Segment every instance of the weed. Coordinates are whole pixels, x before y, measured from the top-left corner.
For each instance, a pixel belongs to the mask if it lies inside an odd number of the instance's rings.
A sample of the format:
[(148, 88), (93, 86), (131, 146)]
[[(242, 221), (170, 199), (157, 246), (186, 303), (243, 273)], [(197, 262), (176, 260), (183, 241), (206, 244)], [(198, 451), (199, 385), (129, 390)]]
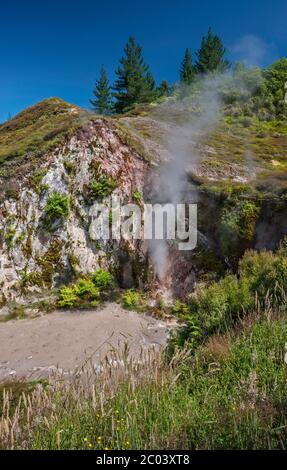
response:
[(136, 291), (132, 289), (127, 289), (121, 296), (121, 303), (124, 308), (129, 309), (134, 309), (138, 307), (141, 299), (140, 294)]
[(56, 192), (53, 193), (53, 194), (49, 196), (45, 209), (45, 212), (48, 216), (50, 220), (65, 218), (69, 215), (70, 205), (69, 201), (69, 197)]

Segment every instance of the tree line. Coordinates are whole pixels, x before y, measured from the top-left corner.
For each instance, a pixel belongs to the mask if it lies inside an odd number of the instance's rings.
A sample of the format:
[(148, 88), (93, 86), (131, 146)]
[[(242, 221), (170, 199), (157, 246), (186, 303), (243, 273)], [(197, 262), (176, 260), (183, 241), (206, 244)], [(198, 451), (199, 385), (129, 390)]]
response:
[[(142, 55), (142, 49), (140, 45), (136, 43), (134, 37), (130, 37), (127, 42), (124, 48), (124, 53), (116, 72), (116, 79), (112, 87), (110, 86), (104, 65), (102, 66), (99, 78), (96, 82), (93, 92), (93, 98), (90, 102), (94, 111), (100, 114), (122, 113), (130, 109), (137, 104), (148, 103), (163, 96), (167, 96), (172, 93), (173, 89), (164, 79), (157, 87), (148, 65), (146, 64)], [(180, 67), (179, 74), (180, 83), (184, 86), (190, 86), (198, 75), (203, 75), (211, 72), (218, 71), (222, 72), (228, 69), (230, 64), (224, 57), (226, 50), (222, 42), (221, 38), (213, 33), (209, 27), (207, 35), (202, 38), (200, 47), (196, 54), (196, 59), (193, 64), (191, 53), (187, 47)]]

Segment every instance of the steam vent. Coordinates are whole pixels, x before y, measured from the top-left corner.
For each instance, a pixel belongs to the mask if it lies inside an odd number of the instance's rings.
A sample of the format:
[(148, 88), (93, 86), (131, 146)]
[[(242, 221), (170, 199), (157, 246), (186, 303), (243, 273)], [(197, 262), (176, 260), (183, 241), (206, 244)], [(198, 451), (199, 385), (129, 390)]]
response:
[[(224, 460), (225, 453), (205, 453), (209, 450), (245, 450), (235, 456), (244, 463), (259, 459), (259, 448), (265, 461), (269, 449), (286, 450), (287, 444), (287, 116), (287, 57), (266, 59), (279, 54), (286, 16), (275, 2), (256, 11), (256, 31), (264, 30), (260, 39), (245, 31), (239, 39), (230, 12), (209, 1), (202, 12), (199, 2), (181, 2), (180, 8), (168, 8), (160, 1), (136, 11), (140, 4), (120, 2), (105, 3), (84, 1), (76, 6), (61, 0), (55, 12), (48, 1), (30, 10), (31, 1), (17, 6), (10, 21), (9, 5), (3, 5), (2, 48), (0, 127), (0, 460), (4, 450), (83, 450), (85, 459), (92, 455), (92, 465), (115, 465), (127, 469), (132, 461), (148, 465), (194, 463), (208, 458)], [(255, 5), (240, 4), (237, 13), (239, 28), (251, 28)], [(114, 56), (128, 25), (141, 36), (144, 48), (129, 34), (116, 68)], [(223, 31), (207, 28), (195, 41), (200, 25), (206, 21), (206, 13)], [(56, 97), (42, 99), (52, 93), (64, 97), (75, 105)], [(196, 52), (188, 47), (195, 42), (200, 47)], [(153, 72), (144, 59), (145, 53), (153, 67)], [(233, 47), (224, 46), (224, 36)]]

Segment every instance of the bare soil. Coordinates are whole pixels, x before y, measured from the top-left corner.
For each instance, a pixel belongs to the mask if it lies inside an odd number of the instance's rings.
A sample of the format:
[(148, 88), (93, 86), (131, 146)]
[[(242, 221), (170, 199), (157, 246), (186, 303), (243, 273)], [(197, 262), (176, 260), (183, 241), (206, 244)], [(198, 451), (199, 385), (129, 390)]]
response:
[(35, 379), (47, 377), (57, 369), (66, 374), (78, 368), (89, 358), (95, 365), (99, 364), (112, 348), (124, 348), (127, 344), (130, 350), (130, 354), (135, 357), (143, 351), (153, 347), (158, 349), (165, 343), (171, 327), (168, 323), (145, 314), (124, 310), (117, 304), (108, 303), (103, 308), (92, 311), (57, 311), (34, 319), (12, 320), (5, 323), (0, 323), (0, 382), (14, 379)]

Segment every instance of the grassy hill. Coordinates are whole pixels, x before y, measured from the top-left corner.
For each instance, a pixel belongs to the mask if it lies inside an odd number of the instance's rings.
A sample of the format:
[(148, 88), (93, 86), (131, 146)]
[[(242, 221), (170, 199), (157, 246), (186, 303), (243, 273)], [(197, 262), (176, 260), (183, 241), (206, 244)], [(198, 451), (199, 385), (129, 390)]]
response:
[(50, 152), (63, 144), (68, 137), (72, 136), (75, 131), (89, 121), (91, 117), (89, 113), (58, 98), (51, 98), (40, 102), (31, 107), (24, 110), (11, 119), (0, 125), (0, 180), (2, 180), (0, 195), (0, 199), (3, 200), (8, 197), (15, 197), (18, 193), (19, 189), (19, 185), (24, 175), (32, 174), (39, 169), (39, 159), (44, 156), (46, 160)]
[(13, 118), (0, 125), (0, 165), (17, 163), (25, 156), (38, 156), (42, 155), (61, 143), (65, 137), (72, 133), (75, 128), (84, 123), (88, 119), (89, 114), (83, 110), (64, 101), (58, 98), (50, 98), (36, 104), (28, 108), (21, 112)]

